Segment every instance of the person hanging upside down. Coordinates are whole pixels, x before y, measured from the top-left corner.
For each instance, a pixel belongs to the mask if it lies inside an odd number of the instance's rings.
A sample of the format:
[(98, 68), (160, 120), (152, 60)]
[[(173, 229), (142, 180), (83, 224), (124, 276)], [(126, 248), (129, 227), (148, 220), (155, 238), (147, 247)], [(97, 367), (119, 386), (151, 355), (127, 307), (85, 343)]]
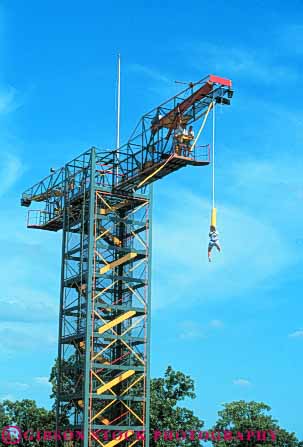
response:
[(218, 237), (218, 233), (215, 226), (211, 225), (210, 228), (209, 237), (210, 239), (208, 247), (208, 259), (210, 263), (211, 261), (211, 252), (214, 246), (216, 247), (219, 252), (221, 251), (221, 247), (220, 246)]

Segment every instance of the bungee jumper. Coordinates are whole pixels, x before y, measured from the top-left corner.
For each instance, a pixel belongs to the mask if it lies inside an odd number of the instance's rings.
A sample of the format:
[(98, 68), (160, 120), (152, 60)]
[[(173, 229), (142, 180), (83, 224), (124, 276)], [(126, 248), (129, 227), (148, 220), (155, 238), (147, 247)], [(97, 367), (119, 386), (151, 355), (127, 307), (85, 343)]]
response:
[(219, 252), (221, 251), (221, 247), (219, 242), (218, 233), (215, 226), (211, 225), (210, 228), (209, 236), (210, 240), (208, 246), (208, 259), (210, 263), (211, 261), (211, 252), (214, 246), (215, 247), (216, 247)]

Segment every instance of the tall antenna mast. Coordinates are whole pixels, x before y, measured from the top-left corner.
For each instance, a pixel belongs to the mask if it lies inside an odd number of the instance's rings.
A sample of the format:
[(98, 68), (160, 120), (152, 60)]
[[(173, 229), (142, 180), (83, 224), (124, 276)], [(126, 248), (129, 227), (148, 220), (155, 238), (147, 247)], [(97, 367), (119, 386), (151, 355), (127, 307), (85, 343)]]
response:
[(120, 67), (121, 63), (120, 58), (120, 53), (118, 53), (117, 62), (117, 107), (116, 128), (116, 150), (117, 157), (116, 178), (116, 182), (118, 185), (119, 175), (119, 158), (120, 138)]
[(116, 149), (119, 149), (120, 145), (120, 54), (118, 54), (117, 63), (117, 108), (116, 135)]

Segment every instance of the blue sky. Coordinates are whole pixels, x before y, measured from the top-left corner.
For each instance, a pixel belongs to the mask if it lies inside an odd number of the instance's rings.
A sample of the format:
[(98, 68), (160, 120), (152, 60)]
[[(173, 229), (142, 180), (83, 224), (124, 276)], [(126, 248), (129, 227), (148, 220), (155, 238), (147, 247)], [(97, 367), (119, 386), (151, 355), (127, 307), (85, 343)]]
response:
[[(197, 398), (192, 406), (208, 426), (213, 423), (222, 402), (241, 399), (263, 401), (272, 406), (272, 413), (285, 428), (303, 437), (301, 416), (303, 363), (303, 321), (302, 284), (303, 216), (302, 143), (303, 127), (301, 82), (303, 49), (303, 2), (259, 1), (244, 3), (239, 1), (191, 2), (187, 5), (180, 1), (114, 2), (46, 1), (0, 2), (0, 124), (1, 277), (0, 355), (0, 398), (34, 398), (42, 405), (49, 405), (47, 378), (56, 353), (60, 250), (60, 236), (26, 229), (26, 211), (19, 207), (19, 193), (48, 173), (49, 167), (58, 167), (89, 147), (112, 148), (115, 140), (115, 69), (117, 51), (122, 53), (122, 141), (128, 137), (140, 116), (176, 92), (175, 80), (193, 81), (212, 73), (231, 78), (236, 89), (232, 107), (217, 110), (217, 194), (218, 222), (223, 250), (209, 266), (206, 255), (210, 207), (210, 168), (186, 168), (159, 182), (155, 187), (154, 214), (152, 352), (152, 375), (161, 375), (168, 364), (191, 375), (196, 381)], [(207, 131), (202, 142), (209, 143)]]

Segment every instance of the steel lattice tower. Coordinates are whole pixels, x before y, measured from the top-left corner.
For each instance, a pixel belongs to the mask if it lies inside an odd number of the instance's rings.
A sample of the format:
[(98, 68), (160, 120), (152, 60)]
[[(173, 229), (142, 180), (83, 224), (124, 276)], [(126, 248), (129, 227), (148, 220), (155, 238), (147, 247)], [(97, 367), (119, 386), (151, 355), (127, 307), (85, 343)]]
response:
[[(229, 104), (232, 93), (230, 81), (214, 76), (209, 77), (194, 84), (149, 113), (143, 116), (126, 145), (114, 151), (101, 151), (93, 147), (29, 189), (22, 195), (21, 204), (28, 207), (33, 202), (43, 203), (41, 210), (28, 210), (28, 227), (51, 231), (62, 230), (62, 255), (56, 401), (57, 405), (57, 430), (67, 426), (83, 433), (83, 438), (75, 442), (74, 446), (149, 446), (150, 376), (149, 372), (151, 279), (151, 183), (187, 165), (205, 166), (209, 164), (209, 147), (191, 147), (186, 140), (177, 144), (175, 137), (176, 128), (181, 123), (195, 123), (201, 116), (206, 119), (211, 106), (218, 104)], [(123, 437), (113, 436), (114, 431), (123, 433)], [(139, 436), (137, 432), (145, 432), (145, 439)]]

